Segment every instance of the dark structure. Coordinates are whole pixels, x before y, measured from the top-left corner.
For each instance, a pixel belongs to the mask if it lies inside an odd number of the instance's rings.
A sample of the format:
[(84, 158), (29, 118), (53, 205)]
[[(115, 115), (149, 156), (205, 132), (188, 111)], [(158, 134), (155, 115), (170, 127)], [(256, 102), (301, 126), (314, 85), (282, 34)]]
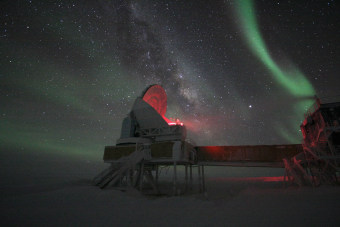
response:
[(300, 127), (303, 135), (303, 141), (302, 145), (304, 153), (296, 156), (290, 160), (285, 160), (286, 168), (289, 179), (300, 185), (305, 184), (311, 184), (316, 186), (322, 183), (329, 183), (333, 184), (337, 182), (338, 178), (340, 163), (340, 102), (328, 103), (322, 104), (320, 99), (316, 98), (316, 101), (313, 107), (305, 114), (305, 118)]
[(300, 127), (303, 135), (304, 142), (303, 144), (305, 149), (313, 150), (315, 154), (322, 155), (335, 156), (340, 155), (340, 102), (321, 104), (318, 98), (313, 112), (309, 112), (305, 115), (305, 119)]
[(197, 162), (196, 155), (196, 151), (192, 145), (186, 141), (186, 128), (178, 119), (172, 120), (165, 117), (167, 106), (167, 96), (163, 87), (159, 85), (151, 85), (144, 90), (140, 96), (136, 98), (131, 110), (124, 119), (122, 125), (121, 136), (116, 142), (116, 146), (106, 146), (104, 153), (104, 161), (110, 165), (107, 169), (103, 171), (94, 179), (93, 183), (101, 188), (109, 186), (123, 187), (127, 186), (142, 190), (146, 182), (151, 186), (154, 192), (159, 193), (158, 181), (159, 169), (160, 166), (173, 166), (173, 193), (176, 194), (178, 190), (177, 175), (177, 166), (181, 165), (185, 167), (185, 190), (189, 189), (189, 179), (191, 185), (192, 179), (192, 166)]
[(283, 159), (289, 160), (297, 154), (302, 152), (302, 146), (298, 144), (286, 145), (231, 146), (194, 146), (186, 140), (186, 129), (184, 124), (177, 119), (173, 120), (165, 117), (167, 106), (167, 96), (165, 90), (159, 85), (150, 85), (140, 96), (136, 98), (131, 110), (125, 118), (122, 124), (121, 137), (116, 141), (116, 145), (105, 147), (104, 156), (104, 162), (108, 163), (110, 166), (93, 179), (94, 185), (104, 188), (109, 186), (122, 187), (128, 186), (143, 190), (146, 182), (152, 187), (153, 192), (160, 193), (158, 185), (159, 167), (173, 167), (173, 194), (178, 194), (179, 189), (178, 185), (177, 166), (184, 166), (185, 170), (185, 191), (192, 188), (193, 177), (192, 172), (192, 167), (197, 167), (198, 173), (199, 188), (201, 192), (205, 191), (204, 172), (204, 166), (222, 166), (261, 167), (284, 168)]

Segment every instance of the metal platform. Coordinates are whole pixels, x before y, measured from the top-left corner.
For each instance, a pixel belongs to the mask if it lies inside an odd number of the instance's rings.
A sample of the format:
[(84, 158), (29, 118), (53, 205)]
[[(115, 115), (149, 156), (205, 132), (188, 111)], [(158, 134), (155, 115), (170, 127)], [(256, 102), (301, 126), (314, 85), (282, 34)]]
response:
[[(158, 170), (159, 166), (173, 167), (173, 193), (177, 195), (177, 166), (182, 165), (185, 167), (185, 183), (187, 189), (189, 177), (192, 186), (192, 167), (198, 167), (199, 188), (201, 192), (205, 191), (204, 166), (257, 167), (284, 168), (283, 159), (289, 159), (297, 154), (302, 152), (302, 144), (276, 145), (220, 146), (194, 146), (186, 141), (186, 126), (178, 119), (169, 119), (165, 116), (167, 107), (167, 96), (163, 87), (159, 85), (151, 85), (142, 92), (141, 96), (137, 97), (130, 111), (124, 119), (122, 125), (121, 136), (117, 141), (115, 146), (106, 146), (104, 152), (104, 162), (110, 164), (109, 168), (101, 172), (94, 180), (94, 184), (102, 188), (109, 186), (117, 186), (121, 187), (123, 183), (143, 191), (143, 183), (145, 179), (151, 184), (156, 192), (158, 192)], [(191, 171), (188, 176), (188, 169)]]

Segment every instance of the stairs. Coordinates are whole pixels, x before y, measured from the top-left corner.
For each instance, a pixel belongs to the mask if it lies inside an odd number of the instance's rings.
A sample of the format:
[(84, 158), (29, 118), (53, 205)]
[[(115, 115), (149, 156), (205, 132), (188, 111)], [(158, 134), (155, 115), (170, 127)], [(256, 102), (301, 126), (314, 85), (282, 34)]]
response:
[(93, 179), (93, 184), (103, 189), (108, 186), (113, 186), (117, 184), (125, 177), (130, 178), (132, 177), (133, 186), (137, 185), (140, 173), (135, 174), (136, 171), (141, 163), (145, 159), (150, 159), (149, 149), (144, 147), (145, 146), (141, 146), (128, 156), (120, 158), (115, 164), (111, 164), (111, 166), (103, 171), (99, 174)]

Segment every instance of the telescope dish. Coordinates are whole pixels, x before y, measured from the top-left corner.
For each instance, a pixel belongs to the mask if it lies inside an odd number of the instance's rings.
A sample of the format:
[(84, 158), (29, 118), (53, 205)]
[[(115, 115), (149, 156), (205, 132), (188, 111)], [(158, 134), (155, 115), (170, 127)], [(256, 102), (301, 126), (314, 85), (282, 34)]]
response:
[(164, 117), (166, 113), (167, 107), (167, 96), (165, 91), (163, 87), (159, 85), (152, 85), (146, 89), (142, 96), (142, 99), (155, 109), (162, 117)]

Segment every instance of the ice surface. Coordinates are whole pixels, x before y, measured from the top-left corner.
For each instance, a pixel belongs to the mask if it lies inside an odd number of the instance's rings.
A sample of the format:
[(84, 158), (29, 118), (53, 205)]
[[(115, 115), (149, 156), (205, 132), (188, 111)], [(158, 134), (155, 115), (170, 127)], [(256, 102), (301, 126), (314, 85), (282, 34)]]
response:
[[(317, 188), (307, 187), (300, 188), (291, 186), (284, 187), (282, 180), (283, 169), (223, 167), (214, 167), (206, 168), (206, 175), (207, 193), (198, 195), (196, 185), (193, 193), (180, 196), (143, 196), (138, 191), (130, 190), (124, 192), (111, 189), (102, 190), (91, 185), (91, 179), (107, 166), (101, 162), (99, 154), (98, 161), (78, 160), (55, 155), (46, 155), (39, 153), (25, 154), (18, 152), (2, 152), (1, 157), (1, 225), (58, 226), (64, 225), (73, 226), (153, 226), (157, 225), (168, 226), (232, 226), (236, 225), (251, 226), (336, 226), (340, 222), (339, 187), (333, 186), (322, 186)], [(163, 183), (163, 189), (171, 189), (171, 169), (163, 169), (160, 178)], [(194, 181), (197, 185), (197, 169), (194, 170)]]

